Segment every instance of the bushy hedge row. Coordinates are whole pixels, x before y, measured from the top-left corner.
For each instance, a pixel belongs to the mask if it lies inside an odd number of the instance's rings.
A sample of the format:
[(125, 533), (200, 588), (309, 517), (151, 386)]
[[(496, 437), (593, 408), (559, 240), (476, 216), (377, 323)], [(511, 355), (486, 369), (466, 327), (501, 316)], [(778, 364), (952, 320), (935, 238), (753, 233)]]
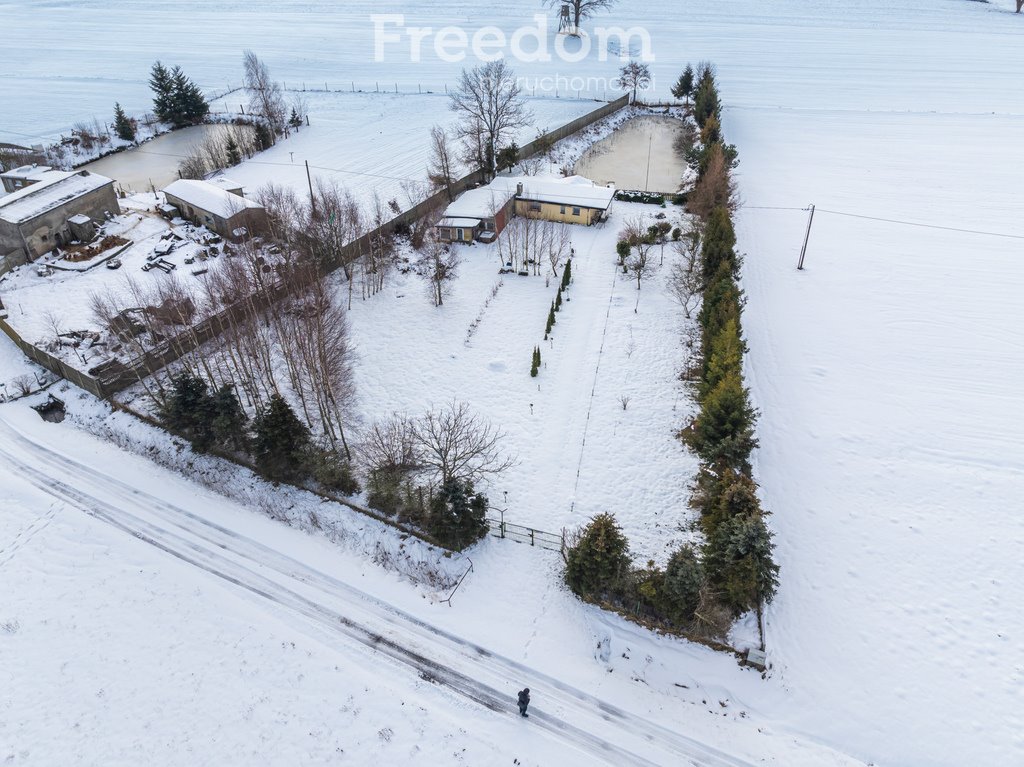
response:
[(662, 206), (665, 204), (665, 195), (642, 191), (618, 190), (615, 195), (615, 199), (626, 202), (632, 202), (657, 205)]
[(750, 453), (757, 444), (754, 433), (756, 415), (743, 380), (742, 293), (738, 284), (740, 264), (730, 210), (732, 190), (728, 172), (735, 164), (735, 149), (723, 142), (719, 120), (720, 105), (711, 65), (700, 65), (694, 97), (694, 116), (702, 131), (702, 144), (694, 161), (704, 185), (687, 202), (699, 197), (702, 206), (690, 210), (700, 218), (703, 230), (700, 267), (704, 288), (699, 321), (701, 332), (700, 376), (695, 388), (701, 412), (679, 435), (703, 462), (693, 489), (691, 505), (699, 510), (704, 542), (699, 550), (686, 544), (673, 553), (663, 570), (650, 562), (645, 569), (632, 566), (628, 542), (611, 514), (596, 515), (565, 552), (567, 585), (582, 597), (694, 633), (722, 635), (733, 617), (771, 600), (776, 590), (778, 568), (772, 557), (773, 544), (751, 475)]

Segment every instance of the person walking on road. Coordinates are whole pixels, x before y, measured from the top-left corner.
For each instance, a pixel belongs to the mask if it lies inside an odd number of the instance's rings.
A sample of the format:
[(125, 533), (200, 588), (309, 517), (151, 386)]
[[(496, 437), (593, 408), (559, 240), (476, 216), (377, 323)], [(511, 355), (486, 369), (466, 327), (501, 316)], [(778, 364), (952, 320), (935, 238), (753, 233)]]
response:
[(528, 717), (527, 709), (530, 702), (530, 692), (528, 687), (518, 692), (518, 703), (520, 715), (524, 717)]

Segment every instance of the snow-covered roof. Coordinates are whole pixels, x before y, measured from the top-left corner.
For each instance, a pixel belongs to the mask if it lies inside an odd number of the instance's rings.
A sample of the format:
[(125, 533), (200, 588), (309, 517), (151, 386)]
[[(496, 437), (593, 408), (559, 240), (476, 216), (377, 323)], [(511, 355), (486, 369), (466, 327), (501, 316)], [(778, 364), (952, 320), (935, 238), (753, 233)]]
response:
[(212, 184), (222, 189), (230, 191), (233, 190), (242, 190), (244, 185), (224, 175), (220, 175), (215, 177), (207, 179), (208, 183)]
[(482, 219), (493, 217), (496, 212), (504, 206), (515, 191), (515, 185), (510, 191), (490, 185), (465, 192), (449, 205), (445, 212), (445, 217)]
[(110, 178), (85, 171), (70, 172), (46, 171), (37, 183), (25, 187), (0, 199), (0, 218), (11, 223), (21, 223), (41, 215), (70, 201), (113, 182)]
[(472, 228), (480, 225), (480, 218), (468, 218), (450, 217), (446, 216), (439, 221), (437, 226), (444, 227), (453, 227)]
[(72, 216), (67, 219), (69, 223), (82, 225), (91, 223), (91, 218), (84, 214), (77, 214)]
[(522, 177), (497, 177), (490, 186), (516, 193), (519, 184), (522, 184), (523, 192), (517, 195), (519, 199), (592, 208), (606, 211), (611, 204), (616, 190), (612, 187), (601, 186), (581, 176), (559, 177), (524, 176)]
[(2, 173), (0, 175), (7, 178), (38, 179), (44, 174), (52, 170), (49, 166), (29, 165), (24, 165)]
[(163, 189), (165, 195), (170, 195), (204, 211), (226, 219), (246, 208), (263, 208), (255, 202), (229, 192), (207, 181), (179, 179)]

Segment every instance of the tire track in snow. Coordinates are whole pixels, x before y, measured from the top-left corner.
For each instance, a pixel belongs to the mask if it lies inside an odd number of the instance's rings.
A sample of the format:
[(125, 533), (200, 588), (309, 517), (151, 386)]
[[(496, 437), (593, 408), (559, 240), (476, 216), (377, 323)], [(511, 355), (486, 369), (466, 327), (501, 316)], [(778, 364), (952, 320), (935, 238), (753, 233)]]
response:
[[(106, 476), (31, 440), (4, 422), (2, 426), (11, 438), (0, 450), (1, 456), (40, 489), (141, 540), (257, 596), (269, 600), (417, 670), (421, 678), (440, 684), (498, 713), (512, 709), (509, 694), (477, 680), (481, 677), (524, 678), (554, 708), (579, 718), (595, 717), (600, 733), (613, 724), (622, 728), (624, 736), (637, 738), (675, 756), (669, 764), (689, 764), (733, 767), (748, 763), (624, 711), (578, 689), (416, 618), (347, 584), (242, 535), (153, 496), (116, 478)], [(318, 588), (333, 596), (364, 603), (397, 637), (413, 635), (433, 648), (413, 650), (318, 601), (305, 596), (233, 560), (227, 553), (307, 586)], [(614, 764), (657, 764), (565, 721), (564, 717), (538, 710), (530, 717), (550, 732), (595, 755), (613, 759)], [(199, 542), (188, 539), (58, 480), (56, 476), (79, 479), (99, 485), (129, 504), (146, 509)], [(473, 677), (428, 657), (425, 653), (440, 654), (437, 649), (457, 652), (457, 661), (473, 664)], [(52, 474), (32, 467), (5, 449), (14, 440), (36, 460), (52, 469)]]

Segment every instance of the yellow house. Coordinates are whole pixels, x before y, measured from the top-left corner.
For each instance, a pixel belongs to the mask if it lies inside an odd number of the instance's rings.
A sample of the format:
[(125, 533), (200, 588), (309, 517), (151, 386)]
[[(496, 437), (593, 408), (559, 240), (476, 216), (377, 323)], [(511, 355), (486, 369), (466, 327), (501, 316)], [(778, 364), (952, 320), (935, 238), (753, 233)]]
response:
[(615, 194), (615, 188), (600, 186), (580, 176), (564, 178), (527, 177), (515, 180), (515, 211), (517, 215), (573, 224), (591, 225), (602, 220), (610, 208)]
[(600, 186), (585, 178), (578, 176), (567, 177), (497, 177), (487, 186), (466, 192), (450, 205), (437, 225), (438, 234), (444, 242), (470, 243), (476, 240), (492, 242), (513, 215), (573, 224), (592, 225), (602, 220), (610, 209), (616, 190), (612, 187)]

